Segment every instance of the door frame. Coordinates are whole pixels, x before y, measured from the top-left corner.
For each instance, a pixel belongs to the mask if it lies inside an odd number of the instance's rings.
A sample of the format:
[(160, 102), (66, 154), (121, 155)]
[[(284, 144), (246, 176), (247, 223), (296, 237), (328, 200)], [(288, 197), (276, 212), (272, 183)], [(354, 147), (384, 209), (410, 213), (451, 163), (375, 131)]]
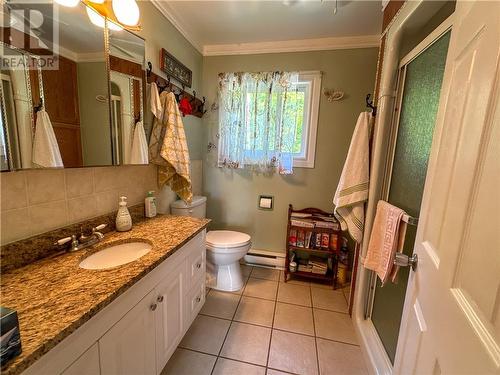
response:
[[(393, 158), (395, 124), (399, 119), (399, 112), (395, 112), (397, 101), (401, 99), (398, 95), (398, 89), (401, 65), (404, 62), (408, 63), (426, 49), (436, 39), (452, 27), (454, 16), (449, 17), (401, 60), (400, 56), (404, 32), (410, 28), (413, 20), (426, 12), (426, 0), (419, 0), (405, 2), (387, 32), (383, 57), (384, 63), (382, 67), (379, 94), (377, 99), (378, 109), (373, 137), (371, 174), (370, 178), (369, 199), (366, 208), (364, 238), (359, 255), (357, 278), (356, 282), (359, 286), (355, 292), (353, 313), (352, 317), (355, 329), (360, 340), (361, 349), (369, 368), (369, 373), (380, 374), (392, 374), (394, 369), (370, 317), (373, 302), (375, 277), (372, 272), (363, 267), (368, 245), (368, 240), (372, 227), (378, 200), (383, 199), (387, 192), (387, 180), (386, 176), (390, 175)], [(442, 91), (445, 89), (443, 81)]]

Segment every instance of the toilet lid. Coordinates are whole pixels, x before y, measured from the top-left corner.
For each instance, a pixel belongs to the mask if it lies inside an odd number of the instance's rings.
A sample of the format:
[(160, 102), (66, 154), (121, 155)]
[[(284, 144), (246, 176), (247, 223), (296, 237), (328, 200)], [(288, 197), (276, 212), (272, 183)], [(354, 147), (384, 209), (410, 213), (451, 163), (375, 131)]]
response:
[(217, 230), (208, 232), (206, 236), (206, 243), (211, 246), (215, 247), (224, 248), (230, 248), (242, 246), (250, 242), (251, 238), (248, 234), (243, 233), (234, 231), (221, 230)]

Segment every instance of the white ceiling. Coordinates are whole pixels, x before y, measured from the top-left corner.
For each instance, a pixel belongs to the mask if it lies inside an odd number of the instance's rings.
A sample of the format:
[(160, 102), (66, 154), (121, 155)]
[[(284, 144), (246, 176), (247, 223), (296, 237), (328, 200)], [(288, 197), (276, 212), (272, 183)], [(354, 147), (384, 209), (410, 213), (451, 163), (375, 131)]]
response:
[(268, 1), (197, 1), (179, 0), (175, 1), (153, 0), (153, 2), (162, 12), (201, 53), (208, 54), (217, 54), (218, 50), (231, 50), (238, 46), (241, 52), (242, 45), (250, 45), (253, 49), (258, 48), (258, 44), (262, 44), (271, 50), (273, 42), (277, 48), (283, 43), (274, 43), (287, 41), (286, 45), (295, 45), (299, 49), (304, 49), (308, 43), (303, 40), (314, 40), (312, 44), (325, 44), (334, 45), (336, 40), (342, 43), (349, 41), (375, 43), (380, 35), (382, 18), (382, 1), (338, 1), (337, 13), (334, 14), (335, 1), (308, 0)]

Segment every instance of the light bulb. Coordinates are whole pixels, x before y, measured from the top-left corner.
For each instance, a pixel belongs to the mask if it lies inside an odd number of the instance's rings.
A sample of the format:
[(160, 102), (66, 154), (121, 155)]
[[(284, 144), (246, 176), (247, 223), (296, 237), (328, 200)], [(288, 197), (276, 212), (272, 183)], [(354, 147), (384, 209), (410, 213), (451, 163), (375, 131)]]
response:
[(118, 21), (123, 24), (129, 26), (136, 26), (139, 22), (140, 13), (138, 5), (135, 0), (112, 0), (112, 5), (113, 11)]
[[(92, 23), (93, 24), (99, 27), (104, 28), (105, 22), (105, 18), (102, 16), (96, 11), (90, 7), (87, 6), (86, 9), (87, 14), (89, 18)], [(108, 22), (108, 28), (111, 30), (119, 31), (124, 29), (119, 26), (111, 22)]]
[(73, 7), (77, 6), (80, 2), (80, 0), (55, 0), (56, 2), (57, 3), (63, 6), (69, 7)]

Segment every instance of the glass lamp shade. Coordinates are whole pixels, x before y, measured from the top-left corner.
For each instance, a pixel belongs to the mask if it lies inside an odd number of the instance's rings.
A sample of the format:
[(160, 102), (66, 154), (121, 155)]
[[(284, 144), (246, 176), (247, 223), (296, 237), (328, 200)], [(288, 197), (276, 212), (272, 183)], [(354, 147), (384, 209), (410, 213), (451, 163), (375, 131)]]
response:
[(68, 7), (73, 7), (77, 6), (80, 2), (80, 0), (56, 0), (54, 1), (60, 5)]
[(112, 5), (113, 11), (117, 20), (122, 24), (128, 26), (136, 26), (139, 22), (140, 13), (138, 5), (135, 0), (112, 0)]
[[(98, 12), (87, 6), (86, 10), (89, 18), (92, 23), (93, 24), (99, 27), (104, 28), (105, 22), (105, 18), (98, 13)], [(119, 31), (124, 29), (112, 22), (108, 22), (108, 26), (110, 30), (112, 30)]]

